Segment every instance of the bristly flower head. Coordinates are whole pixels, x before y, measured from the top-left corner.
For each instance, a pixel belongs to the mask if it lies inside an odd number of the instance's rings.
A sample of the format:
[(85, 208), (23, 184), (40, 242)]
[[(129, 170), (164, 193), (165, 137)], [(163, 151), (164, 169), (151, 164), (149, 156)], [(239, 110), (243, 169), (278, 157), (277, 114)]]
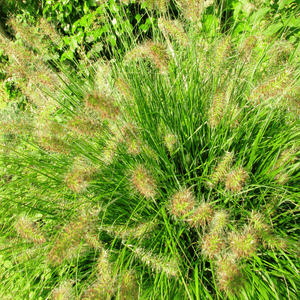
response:
[(190, 189), (183, 189), (183, 190), (176, 193), (172, 198), (169, 206), (169, 210), (172, 215), (176, 218), (180, 218), (185, 216), (191, 212), (197, 204), (192, 192)]
[(125, 57), (126, 61), (129, 61), (141, 58), (146, 58), (150, 59), (153, 63), (160, 71), (163, 74), (167, 73), (168, 67), (167, 68), (168, 62), (168, 56), (166, 51), (166, 47), (162, 44), (156, 42), (152, 42), (148, 41), (148, 42), (138, 46), (129, 52), (127, 53)]
[(248, 36), (240, 48), (239, 53), (240, 57), (246, 62), (248, 62), (249, 61), (251, 57), (252, 51), (255, 47), (257, 43), (257, 37), (253, 36)]
[(184, 30), (182, 24), (177, 20), (167, 20), (163, 18), (159, 18), (158, 21), (158, 25), (161, 30), (166, 34), (168, 34), (170, 35), (182, 45), (186, 47), (188, 44), (188, 39), (187, 35)]
[(31, 241), (38, 244), (46, 242), (46, 240), (44, 236), (39, 232), (38, 228), (35, 228), (32, 222), (28, 219), (24, 217), (21, 217), (15, 224), (15, 228), (19, 235), (20, 235), (25, 239), (29, 241)]
[(235, 258), (229, 254), (225, 254), (225, 255), (220, 257), (216, 264), (216, 271), (218, 283), (218, 285), (221, 291), (223, 291), (228, 294), (234, 294), (239, 292), (239, 290), (243, 285), (243, 278), (239, 267)]
[(169, 276), (177, 276), (179, 271), (178, 261), (177, 260), (173, 258), (169, 258), (162, 255), (155, 255), (152, 253), (142, 248), (136, 248), (132, 250), (137, 258), (138, 258), (145, 264), (152, 268), (152, 270), (159, 273), (162, 272)]
[(131, 269), (132, 270), (128, 270), (122, 274), (121, 278), (120, 291), (120, 300), (134, 300), (139, 299), (139, 288), (138, 288), (136, 276), (133, 270)]
[(170, 133), (164, 136), (164, 141), (165, 145), (170, 153), (172, 154), (174, 150), (176, 144), (177, 138), (174, 134)]
[(227, 190), (237, 193), (241, 191), (249, 176), (245, 169), (241, 167), (234, 169), (228, 173), (226, 178), (225, 185)]
[(103, 131), (103, 127), (101, 122), (95, 118), (92, 117), (87, 115), (79, 115), (81, 116), (76, 116), (71, 120), (67, 123), (67, 127), (71, 129), (73, 131), (80, 136), (87, 137), (94, 137), (98, 135), (99, 136)]
[(236, 257), (239, 258), (247, 258), (252, 256), (255, 255), (258, 244), (258, 241), (257, 236), (254, 230), (250, 227), (245, 227), (243, 231), (241, 232), (231, 232), (229, 235), (229, 241), (231, 250)]
[(92, 167), (88, 166), (80, 157), (77, 157), (74, 163), (73, 167), (71, 171), (65, 175), (65, 181), (67, 186), (72, 190), (78, 193), (85, 190), (88, 186), (92, 178), (92, 176), (95, 171)]
[(211, 224), (211, 231), (214, 232), (218, 233), (222, 232), (227, 225), (228, 224), (228, 220), (229, 216), (227, 212), (224, 210), (218, 210), (220, 211), (216, 211), (212, 219)]
[(250, 218), (250, 225), (256, 233), (260, 238), (264, 238), (266, 236), (270, 234), (270, 230), (271, 230), (270, 226), (265, 222), (266, 218), (264, 215), (258, 212), (254, 211), (252, 211)]
[(114, 235), (119, 238), (120, 238), (124, 241), (125, 241), (130, 238), (131, 239), (137, 239), (140, 241), (143, 239), (148, 238), (153, 230), (157, 227), (158, 223), (155, 221), (150, 221), (148, 222), (144, 222), (136, 226), (134, 226), (130, 227), (126, 225), (119, 225), (111, 226), (106, 229), (107, 232)]
[(73, 281), (69, 280), (70, 281), (65, 281), (63, 282), (57, 287), (53, 290), (51, 294), (52, 298), (50, 299), (55, 300), (69, 300), (73, 299), (74, 295), (73, 296), (71, 292), (72, 290)]
[(226, 152), (215, 169), (214, 172), (211, 177), (212, 184), (213, 186), (217, 184), (218, 182), (222, 182), (225, 181), (226, 175), (233, 161), (234, 156), (234, 152)]
[(115, 120), (116, 120), (120, 112), (119, 108), (118, 107), (114, 101), (108, 96), (104, 93), (100, 93), (96, 91), (95, 92), (88, 94), (85, 98), (85, 106), (86, 108), (91, 110), (95, 110), (100, 113), (102, 119)]
[(148, 170), (144, 167), (144, 166), (140, 165), (133, 171), (133, 173), (131, 177), (131, 181), (133, 185), (141, 195), (145, 196), (146, 198), (150, 198), (155, 196), (156, 192), (156, 184), (154, 180), (150, 175)]
[(196, 227), (204, 227), (210, 223), (213, 217), (214, 213), (214, 211), (210, 203), (204, 202), (202, 202), (192, 213), (189, 217), (187, 221), (191, 226)]
[(231, 38), (230, 36), (220, 41), (217, 47), (215, 55), (215, 62), (214, 60), (215, 66), (215, 70), (216, 74), (224, 62), (225, 59), (229, 56), (231, 47)]
[(208, 119), (210, 126), (215, 127), (219, 125), (220, 124), (226, 109), (226, 91), (218, 91), (215, 95), (212, 101), (211, 106), (209, 110), (208, 117)]
[(215, 257), (221, 253), (221, 252), (225, 247), (226, 246), (224, 240), (220, 234), (216, 232), (209, 232), (208, 234), (204, 236), (201, 244), (202, 248), (202, 253), (206, 256), (207, 256), (211, 259)]

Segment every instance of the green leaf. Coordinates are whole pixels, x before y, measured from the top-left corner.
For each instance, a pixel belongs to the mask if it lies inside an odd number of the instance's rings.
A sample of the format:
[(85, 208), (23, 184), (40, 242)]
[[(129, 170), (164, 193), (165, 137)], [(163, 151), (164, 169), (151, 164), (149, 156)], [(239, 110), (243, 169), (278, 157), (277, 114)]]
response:
[(141, 19), (142, 18), (140, 14), (137, 14), (135, 17), (135, 19), (139, 22)]
[(83, 27), (85, 27), (87, 23), (87, 15), (86, 15), (80, 19), (80, 25)]
[(149, 27), (149, 24), (143, 24), (138, 27), (144, 32), (148, 31)]
[(279, 4), (278, 9), (279, 10), (283, 9), (285, 6), (293, 2), (295, 0), (281, 0)]
[(67, 59), (72, 60), (74, 59), (74, 55), (72, 51), (70, 50), (67, 51), (62, 54), (60, 61), (61, 59), (62, 63), (64, 61)]
[(255, 24), (261, 20), (270, 10), (270, 8), (264, 7), (266, 8), (262, 8), (258, 10), (258, 11), (251, 15), (251, 17), (249, 19), (249, 24)]
[(100, 28), (99, 28), (92, 33), (93, 34), (94, 40), (96, 40), (102, 35), (103, 31), (102, 27)]
[(281, 23), (276, 23), (278, 24), (273, 24), (268, 27), (263, 33), (264, 35), (269, 36), (276, 33), (277, 32), (283, 27), (285, 26)]
[(114, 35), (109, 35), (108, 38), (109, 43), (113, 46), (116, 46), (116, 36)]
[(290, 17), (282, 18), (282, 23), (283, 21), (284, 26), (295, 27), (300, 27), (300, 18), (297, 18), (296, 20), (295, 16)]
[(122, 29), (127, 32), (132, 32), (133, 28), (133, 27), (130, 22), (131, 21), (127, 20), (122, 24)]

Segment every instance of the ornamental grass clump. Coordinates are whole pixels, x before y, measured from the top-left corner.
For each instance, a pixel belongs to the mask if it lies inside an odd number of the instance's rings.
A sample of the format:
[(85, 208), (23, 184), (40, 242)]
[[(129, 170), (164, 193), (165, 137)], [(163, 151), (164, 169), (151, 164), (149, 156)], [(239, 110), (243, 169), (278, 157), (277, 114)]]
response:
[[(209, 2), (180, 0), (170, 4), (170, 13), (177, 2), (179, 18), (172, 19), (168, 14), (152, 15), (159, 3), (151, 0), (144, 8), (153, 26), (148, 34), (141, 30), (151, 23), (137, 24), (126, 39), (119, 32), (119, 24), (128, 25), (125, 19), (117, 16), (126, 7), (104, 1), (96, 11), (115, 9), (103, 33), (106, 44), (110, 43), (106, 36), (117, 36), (117, 46), (111, 43), (108, 50), (97, 53), (107, 58), (86, 57), (82, 46), (79, 55), (67, 66), (54, 58), (49, 64), (25, 35), (35, 34), (34, 28), (20, 34), (20, 43), (6, 41), (10, 72), (24, 97), (21, 102), (12, 99), (1, 106), (0, 204), (0, 295), (5, 299), (127, 299), (171, 300), (212, 299), (299, 299), (299, 198), (300, 164), (299, 159), (300, 121), (297, 112), (297, 99), (300, 88), (298, 65), (299, 46), (294, 45), (294, 55), (282, 49), (280, 56), (272, 60), (272, 53), (281, 47), (258, 26), (237, 35), (241, 26), (228, 31), (221, 16), (209, 17), (220, 5), (205, 9)], [(56, 44), (60, 41), (51, 28), (47, 36)], [(161, 7), (170, 3), (161, 1)], [(138, 31), (138, 36), (131, 38)]]

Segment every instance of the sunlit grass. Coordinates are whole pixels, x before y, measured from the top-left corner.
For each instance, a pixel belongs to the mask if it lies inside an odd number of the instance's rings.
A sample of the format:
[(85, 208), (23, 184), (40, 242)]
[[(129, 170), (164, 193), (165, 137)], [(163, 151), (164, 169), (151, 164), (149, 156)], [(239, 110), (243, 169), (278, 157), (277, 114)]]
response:
[[(42, 85), (38, 78), (27, 76), (20, 87), (29, 98), (26, 110), (16, 107), (3, 109), (0, 171), (1, 207), (0, 263), (1, 277), (0, 295), (8, 299), (223, 299), (296, 299), (299, 294), (299, 156), (300, 152), (299, 93), (299, 73), (296, 66), (300, 54), (292, 51), (283, 56), (277, 43), (264, 37), (257, 31), (239, 41), (229, 32), (225, 35), (216, 30), (212, 41), (202, 32), (195, 32), (194, 27), (176, 23), (180, 30), (178, 36), (167, 27), (173, 22), (160, 19), (161, 32), (154, 32), (154, 40), (132, 45), (125, 57), (110, 61), (93, 61), (84, 67), (89, 76), (78, 76), (61, 65), (61, 73), (51, 73), (49, 85)], [(27, 65), (35, 63), (38, 71), (42, 71), (41, 62), (11, 59), (18, 75)], [(32, 82), (39, 88), (31, 95)], [(27, 50), (28, 57), (35, 56)], [(288, 44), (282, 37), (281, 44)]]

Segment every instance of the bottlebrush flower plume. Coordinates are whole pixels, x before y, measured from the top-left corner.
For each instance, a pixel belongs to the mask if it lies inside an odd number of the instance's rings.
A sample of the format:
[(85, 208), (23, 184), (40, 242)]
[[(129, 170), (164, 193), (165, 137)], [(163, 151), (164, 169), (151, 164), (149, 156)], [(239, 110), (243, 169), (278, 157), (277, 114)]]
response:
[(250, 227), (245, 227), (245, 229), (241, 232), (231, 232), (229, 235), (228, 239), (230, 244), (230, 248), (233, 254), (238, 258), (248, 258), (254, 255), (258, 246), (258, 241), (257, 236), (254, 230)]
[(155, 255), (148, 251), (142, 248), (134, 248), (133, 251), (136, 257), (142, 261), (145, 264), (151, 267), (153, 271), (158, 272), (158, 273), (163, 272), (169, 276), (177, 276), (179, 269), (177, 260), (160, 255)]
[(129, 61), (141, 58), (145, 59), (148, 58), (160, 71), (163, 74), (167, 73), (168, 57), (166, 50), (166, 47), (162, 44), (156, 42), (152, 42), (148, 41), (148, 42), (138, 46), (129, 52), (125, 55), (125, 61)]
[(212, 219), (211, 224), (211, 231), (219, 233), (223, 231), (226, 226), (227, 226), (229, 217), (228, 213), (224, 210), (218, 210), (220, 211), (216, 211)]
[(187, 221), (190, 225), (197, 228), (200, 227), (204, 227), (210, 223), (213, 217), (214, 213), (214, 211), (210, 203), (203, 202), (196, 208), (188, 218)]
[(140, 194), (148, 198), (154, 197), (156, 193), (156, 184), (154, 180), (144, 166), (140, 165), (133, 171), (133, 173), (131, 177), (131, 181), (136, 190), (140, 192)]
[(15, 228), (18, 234), (27, 240), (38, 244), (45, 243), (46, 241), (45, 237), (39, 232), (38, 228), (35, 228), (32, 222), (28, 219), (24, 217), (21, 217), (15, 224)]
[(158, 25), (161, 30), (165, 33), (169, 35), (179, 42), (182, 45), (186, 47), (188, 44), (188, 38), (183, 28), (183, 25), (177, 20), (167, 20), (163, 18), (159, 18), (158, 21)]
[(139, 299), (139, 290), (135, 273), (133, 270), (128, 270), (124, 272), (121, 277), (120, 292), (120, 300), (135, 300)]
[(219, 254), (221, 253), (221, 252), (225, 247), (226, 246), (224, 240), (220, 234), (216, 232), (209, 232), (208, 234), (203, 237), (201, 245), (202, 247), (202, 253), (206, 256), (207, 256), (211, 259), (215, 257)]
[(196, 202), (192, 192), (188, 189), (184, 189), (184, 190), (177, 192), (172, 198), (169, 206), (169, 210), (172, 215), (176, 218), (180, 218), (187, 215), (189, 213), (193, 210), (197, 203)]
[(226, 189), (232, 192), (233, 192), (237, 193), (241, 191), (249, 176), (245, 169), (241, 168), (243, 167), (238, 167), (229, 172), (227, 175), (225, 183)]
[(239, 267), (236, 260), (233, 256), (229, 254), (224, 254), (226, 255), (220, 256), (220, 257), (216, 263), (216, 272), (218, 285), (221, 291), (223, 291), (228, 294), (238, 294), (238, 293), (240, 289), (243, 285), (243, 279), (240, 268)]
[(229, 167), (230, 168), (233, 161), (234, 156), (234, 152), (226, 152), (225, 154), (220, 161), (214, 171), (211, 177), (212, 185), (215, 186), (218, 182), (222, 182), (225, 181), (226, 175), (228, 171)]

